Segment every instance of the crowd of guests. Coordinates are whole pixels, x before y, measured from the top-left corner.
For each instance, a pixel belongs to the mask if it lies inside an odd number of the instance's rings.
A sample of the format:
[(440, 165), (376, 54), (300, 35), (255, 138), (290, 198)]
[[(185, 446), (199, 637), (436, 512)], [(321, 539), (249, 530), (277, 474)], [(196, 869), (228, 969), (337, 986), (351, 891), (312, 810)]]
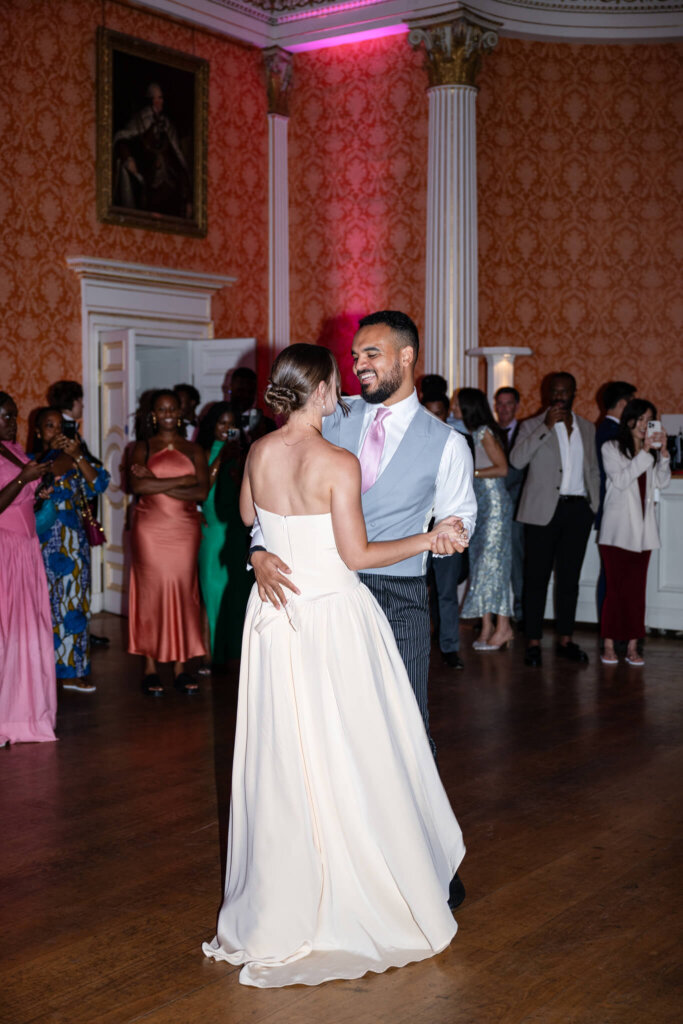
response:
[[(461, 388), (449, 397), (445, 379), (433, 374), (421, 378), (421, 404), (468, 439), (473, 454), (478, 520), (468, 551), (446, 558), (433, 557), (429, 572), (432, 619), (442, 657), (451, 668), (461, 668), (459, 617), (482, 623), (473, 649), (482, 653), (501, 651), (513, 638), (513, 622), (526, 634), (525, 664), (542, 664), (541, 640), (549, 579), (555, 571), (556, 655), (580, 663), (589, 657), (573, 640), (580, 572), (591, 528), (597, 529), (602, 570), (597, 594), (604, 664), (615, 664), (622, 649), (629, 665), (642, 665), (647, 568), (651, 552), (659, 546), (654, 506), (655, 489), (667, 486), (671, 475), (666, 441), (653, 402), (635, 397), (636, 387), (623, 381), (610, 382), (603, 390), (606, 415), (597, 428), (573, 411), (577, 381), (564, 371), (551, 375), (542, 412), (520, 422), (520, 394), (513, 386), (498, 389), (492, 409), (481, 389)], [(249, 536), (239, 516), (239, 490), (249, 444), (276, 426), (256, 405), (256, 374), (246, 367), (234, 370), (226, 400), (208, 405), (199, 418), (200, 393), (190, 384), (144, 393), (135, 416), (135, 439), (126, 451), (122, 468), (124, 487), (132, 496), (130, 516), (129, 652), (144, 658), (142, 690), (153, 697), (165, 692), (158, 663), (172, 663), (174, 685), (185, 694), (197, 693), (198, 683), (188, 670), (189, 659), (201, 658), (200, 675), (239, 656), (243, 618), (251, 582), (247, 567)], [(83, 390), (76, 381), (59, 381), (48, 390), (48, 404), (32, 413), (28, 455), (16, 441), (18, 408), (10, 395), (0, 391), (0, 525), (3, 586), (0, 596), (0, 657), (4, 674), (0, 691), (0, 743), (54, 739), (57, 679), (66, 688), (92, 693), (90, 645), (109, 643), (90, 632), (90, 548), (97, 523), (97, 501), (109, 485), (109, 474), (81, 437), (78, 427), (83, 413)]]
[(428, 374), (422, 381), (422, 403), (433, 413), (470, 437), (474, 456), (474, 485), (478, 508), (477, 528), (469, 547), (469, 581), (462, 606), (458, 603), (457, 588), (467, 574), (433, 563), (431, 577), (439, 644), (445, 662), (455, 668), (464, 667), (459, 652), (458, 616), (481, 621), (481, 629), (472, 647), (481, 653), (501, 650), (513, 637), (513, 619), (526, 636), (525, 664), (542, 665), (541, 642), (548, 587), (553, 570), (555, 575), (556, 655), (583, 664), (589, 657), (573, 640), (581, 569), (591, 529), (596, 528), (602, 567), (597, 597), (604, 664), (616, 664), (622, 648), (629, 665), (643, 666), (642, 642), (645, 632), (645, 594), (650, 553), (660, 546), (654, 507), (655, 488), (665, 488), (671, 477), (667, 439), (652, 401), (635, 398), (636, 387), (624, 381), (609, 382), (602, 390), (606, 415), (597, 427), (572, 411), (577, 387), (573, 375), (559, 371), (548, 378), (543, 412), (522, 422), (518, 418), (520, 395), (514, 387), (500, 387), (494, 397), (495, 418), (483, 391), (462, 387), (449, 398), (444, 378)]

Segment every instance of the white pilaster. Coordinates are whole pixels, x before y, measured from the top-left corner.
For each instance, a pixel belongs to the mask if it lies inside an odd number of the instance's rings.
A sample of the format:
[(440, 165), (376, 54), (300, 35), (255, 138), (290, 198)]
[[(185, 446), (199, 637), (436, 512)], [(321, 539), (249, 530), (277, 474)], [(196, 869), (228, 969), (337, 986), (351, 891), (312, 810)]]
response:
[(269, 321), (268, 338), (272, 358), (290, 343), (289, 288), (289, 237), (288, 214), (288, 117), (277, 113), (269, 113), (268, 118), (269, 160)]
[(444, 375), (451, 389), (476, 384), (476, 369), (465, 357), (466, 349), (476, 347), (478, 340), (477, 210), (476, 179), (476, 88), (469, 85), (439, 85), (429, 89), (429, 138), (425, 337), (425, 372)]

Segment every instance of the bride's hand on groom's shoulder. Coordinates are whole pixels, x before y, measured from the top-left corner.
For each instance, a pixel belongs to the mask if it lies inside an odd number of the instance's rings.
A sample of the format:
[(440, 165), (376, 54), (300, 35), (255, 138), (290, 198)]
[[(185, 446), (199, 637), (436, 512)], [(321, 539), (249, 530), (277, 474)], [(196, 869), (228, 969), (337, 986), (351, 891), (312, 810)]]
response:
[(295, 594), (300, 594), (299, 590), (284, 574), (291, 574), (291, 569), (275, 554), (265, 551), (253, 551), (250, 558), (256, 581), (259, 595), (262, 601), (271, 603), (277, 609), (286, 604), (286, 598), (283, 587), (287, 588)]
[(437, 523), (429, 534), (430, 542), (430, 550), (435, 554), (447, 556), (464, 551), (469, 543), (468, 534), (459, 518), (450, 515)]

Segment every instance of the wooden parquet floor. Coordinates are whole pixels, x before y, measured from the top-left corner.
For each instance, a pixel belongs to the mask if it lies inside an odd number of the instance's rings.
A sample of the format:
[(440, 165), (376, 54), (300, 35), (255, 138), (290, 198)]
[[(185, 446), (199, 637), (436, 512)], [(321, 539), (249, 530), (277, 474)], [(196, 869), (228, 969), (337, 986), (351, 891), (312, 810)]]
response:
[(434, 658), (431, 687), (432, 718), (442, 774), (469, 849), (461, 873), (469, 895), (457, 914), (460, 929), (448, 951), (429, 961), (350, 982), (263, 992), (238, 985), (238, 969), (204, 959), (200, 943), (211, 938), (221, 895), (236, 692), (236, 671), (212, 678), (195, 699), (168, 690), (161, 701), (141, 696), (139, 661), (123, 653), (123, 620), (100, 615), (94, 629), (112, 637), (112, 650), (94, 652), (95, 695), (66, 692), (60, 696), (59, 742), (0, 749), (0, 1020), (5, 1024), (520, 1024), (664, 1024), (681, 1021), (681, 830), (683, 644), (674, 637), (648, 641), (645, 669), (600, 666), (595, 632), (576, 634), (592, 656), (587, 668), (556, 661), (547, 638), (543, 669), (524, 669), (521, 639), (512, 651), (479, 655), (468, 649), (472, 634), (463, 628), (465, 672), (452, 672)]

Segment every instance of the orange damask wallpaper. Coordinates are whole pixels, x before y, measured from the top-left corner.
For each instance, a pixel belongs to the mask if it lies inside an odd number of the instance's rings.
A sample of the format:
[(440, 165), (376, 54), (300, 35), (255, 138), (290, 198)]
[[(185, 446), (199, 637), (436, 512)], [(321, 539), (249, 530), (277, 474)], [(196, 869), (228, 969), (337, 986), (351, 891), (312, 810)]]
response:
[(347, 348), (359, 315), (387, 307), (409, 310), (421, 328), (424, 317), (427, 159), (427, 100), (420, 56), (411, 50), (404, 37), (393, 37), (295, 55), (289, 131), (291, 341), (324, 340), (336, 350)]
[(599, 46), (532, 43), (503, 39), (484, 64), (477, 101), (480, 345), (514, 344), (531, 346), (535, 356), (516, 360), (516, 380), (530, 414), (539, 403), (539, 380), (557, 367), (574, 372), (578, 381), (577, 410), (592, 419), (596, 416), (595, 394), (600, 384), (611, 378), (630, 380), (665, 413), (683, 409), (680, 335), (683, 324), (683, 107), (681, 103), (681, 49), (675, 45)]
[[(0, 338), (0, 387), (15, 395), (24, 419), (32, 407), (44, 403), (48, 383), (63, 377), (79, 377), (81, 362), (80, 283), (64, 262), (67, 255), (85, 255), (234, 275), (238, 283), (213, 297), (213, 311), (217, 336), (255, 336), (264, 344), (267, 330), (267, 134), (266, 101), (259, 52), (121, 4), (97, 0), (6, 0), (0, 6), (0, 89), (4, 100), (0, 109), (3, 169), (0, 199), (0, 306), (3, 328)], [(109, 28), (204, 57), (210, 61), (208, 202), (209, 232), (203, 240), (97, 223), (95, 210), (95, 32), (104, 17)]]
[[(480, 318), (480, 345), (530, 345), (535, 355), (515, 363), (526, 414), (537, 408), (541, 378), (558, 366), (574, 371), (579, 381), (578, 412), (596, 419), (595, 391), (612, 376), (632, 380), (666, 412), (680, 409), (681, 369), (675, 358), (683, 313), (680, 289), (683, 267), (681, 210), (683, 111), (673, 83), (680, 82), (681, 49), (676, 46), (595, 46), (533, 43), (504, 39), (485, 61), (477, 100)], [(290, 125), (291, 312), (293, 340), (328, 339), (347, 346), (356, 315), (389, 305), (407, 310), (423, 325), (428, 110), (421, 56), (411, 50), (404, 35), (297, 55)]]

